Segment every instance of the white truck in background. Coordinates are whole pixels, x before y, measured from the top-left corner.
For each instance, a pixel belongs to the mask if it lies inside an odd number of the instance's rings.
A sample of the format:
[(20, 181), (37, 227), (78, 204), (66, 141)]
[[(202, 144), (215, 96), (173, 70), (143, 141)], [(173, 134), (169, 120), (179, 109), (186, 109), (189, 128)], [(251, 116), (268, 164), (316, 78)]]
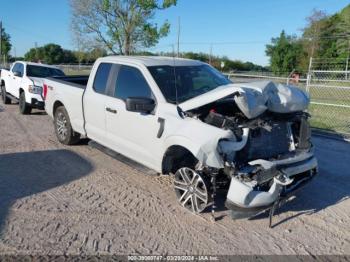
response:
[(64, 144), (75, 144), (82, 135), (89, 138), (105, 147), (121, 154), (159, 173), (174, 174), (174, 189), (179, 202), (184, 207), (195, 213), (203, 211), (213, 201), (217, 189), (226, 190), (226, 206), (231, 210), (234, 218), (248, 217), (273, 207), (281, 198), (287, 196), (312, 179), (317, 173), (317, 163), (310, 138), (310, 129), (307, 122), (309, 115), (305, 111), (309, 103), (309, 98), (303, 91), (295, 87), (276, 84), (267, 81), (241, 84), (234, 84), (211, 66), (199, 61), (184, 59), (160, 57), (128, 57), (117, 56), (100, 58), (96, 61), (89, 77), (71, 77), (49, 78), (44, 81), (45, 105), (46, 113), (54, 119), (54, 127), (58, 140)]
[(1, 94), (4, 104), (9, 104), (13, 100), (19, 102), (19, 110), (21, 114), (27, 114), (31, 113), (32, 108), (44, 109), (43, 90), (42, 86), (43, 84), (43, 78), (51, 76), (64, 76), (63, 71), (56, 67), (44, 64), (35, 63), (19, 61), (17, 61), (11, 66), (10, 70), (2, 69), (0, 81), (1, 85)]

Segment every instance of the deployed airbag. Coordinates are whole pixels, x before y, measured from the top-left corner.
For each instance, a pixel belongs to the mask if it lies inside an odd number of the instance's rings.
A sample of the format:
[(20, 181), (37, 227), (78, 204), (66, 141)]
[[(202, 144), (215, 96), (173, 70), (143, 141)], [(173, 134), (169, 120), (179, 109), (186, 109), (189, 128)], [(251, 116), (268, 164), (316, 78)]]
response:
[(305, 92), (298, 88), (293, 86), (274, 83), (270, 81), (263, 81), (259, 82), (254, 82), (242, 85), (243, 92), (240, 92), (238, 96), (235, 97), (235, 101), (237, 105), (247, 118), (251, 119), (256, 117), (263, 113), (266, 110), (277, 113), (288, 113), (305, 110), (307, 108), (310, 101), (309, 96)]

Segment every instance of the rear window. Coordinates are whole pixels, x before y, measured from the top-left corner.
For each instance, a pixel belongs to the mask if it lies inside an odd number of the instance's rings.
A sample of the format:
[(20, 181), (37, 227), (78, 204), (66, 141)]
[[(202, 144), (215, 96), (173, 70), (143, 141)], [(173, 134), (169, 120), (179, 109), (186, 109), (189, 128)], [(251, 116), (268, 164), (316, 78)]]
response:
[(94, 81), (93, 88), (97, 93), (104, 94), (107, 87), (108, 80), (111, 68), (112, 68), (112, 64), (108, 63), (101, 63), (98, 68), (96, 73)]
[(48, 77), (59, 76), (63, 76), (65, 75), (62, 70), (54, 68), (46, 67), (43, 66), (27, 65), (27, 76), (32, 77), (38, 77), (43, 78)]

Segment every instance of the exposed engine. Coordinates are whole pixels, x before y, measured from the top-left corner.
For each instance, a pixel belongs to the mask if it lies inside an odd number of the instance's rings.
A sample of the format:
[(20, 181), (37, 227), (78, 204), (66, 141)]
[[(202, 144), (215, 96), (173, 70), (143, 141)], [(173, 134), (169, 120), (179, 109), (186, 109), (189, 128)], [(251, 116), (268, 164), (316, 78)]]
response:
[(257, 184), (262, 184), (272, 179), (276, 174), (272, 172), (264, 172), (262, 168), (258, 165), (250, 165), (249, 163), (257, 159), (261, 159), (271, 161), (285, 159), (294, 155), (301, 150), (309, 149), (311, 145), (310, 140), (310, 130), (307, 120), (309, 116), (307, 112), (283, 113), (275, 113), (267, 111), (261, 115), (253, 119), (248, 119), (240, 110), (237, 106), (234, 99), (235, 93), (231, 96), (188, 112), (188, 115), (216, 127), (231, 130), (235, 136), (234, 139), (223, 139), (219, 141), (218, 150), (224, 159), (226, 167), (223, 172), (229, 177), (234, 176), (245, 181), (253, 181)]

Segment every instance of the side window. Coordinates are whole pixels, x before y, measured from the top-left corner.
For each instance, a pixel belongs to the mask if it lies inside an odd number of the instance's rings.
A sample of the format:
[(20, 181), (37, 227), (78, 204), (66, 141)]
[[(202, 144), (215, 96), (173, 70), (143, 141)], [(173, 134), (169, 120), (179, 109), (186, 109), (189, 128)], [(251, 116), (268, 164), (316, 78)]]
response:
[(12, 72), (18, 71), (18, 69), (19, 63), (15, 63), (13, 67), (12, 68)]
[(93, 88), (97, 93), (104, 94), (107, 87), (108, 80), (110, 73), (111, 67), (112, 69), (112, 64), (108, 63), (101, 63), (98, 68), (96, 73), (93, 85)]
[(119, 70), (117, 79), (115, 85), (115, 97), (125, 100), (129, 97), (141, 97), (152, 98), (152, 94), (151, 90), (142, 73), (136, 68), (128, 66), (122, 65)]
[(18, 70), (21, 74), (22, 77), (24, 74), (24, 65), (22, 64), (18, 64)]

